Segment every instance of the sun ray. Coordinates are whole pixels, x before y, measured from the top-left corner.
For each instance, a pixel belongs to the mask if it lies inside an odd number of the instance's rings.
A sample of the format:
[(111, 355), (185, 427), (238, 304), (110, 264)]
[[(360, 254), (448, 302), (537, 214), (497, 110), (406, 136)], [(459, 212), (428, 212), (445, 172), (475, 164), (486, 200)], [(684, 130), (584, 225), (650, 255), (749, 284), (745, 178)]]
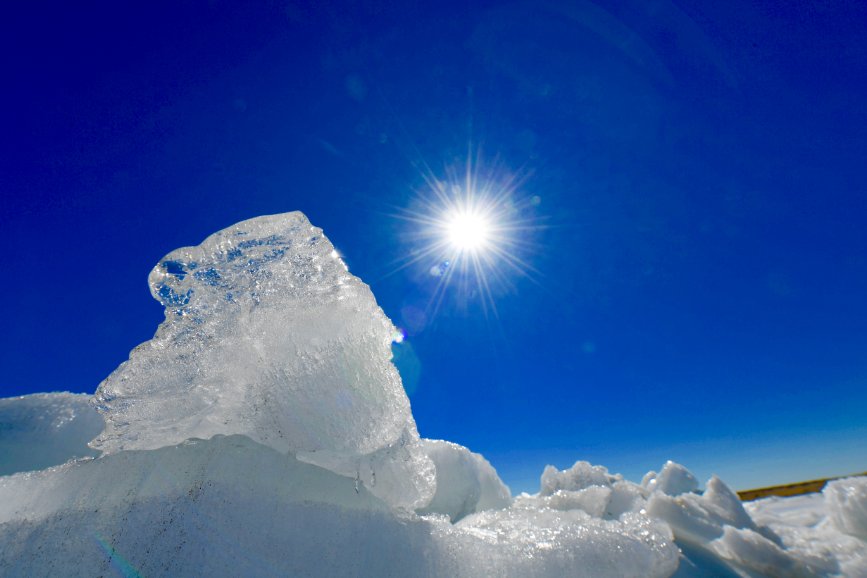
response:
[(514, 279), (522, 277), (534, 278), (540, 272), (530, 263), (529, 256), (537, 248), (534, 238), (541, 227), (536, 216), (534, 197), (522, 199), (518, 189), (525, 183), (526, 176), (495, 168), (484, 172), (480, 154), (475, 157), (469, 154), (461, 170), (447, 169), (444, 178), (438, 178), (426, 163), (418, 164), (424, 185), (412, 199), (411, 208), (395, 208), (391, 216), (409, 224), (411, 228), (406, 235), (410, 242), (408, 254), (396, 260), (394, 272), (417, 267), (435, 277), (430, 292), (428, 310), (432, 317), (437, 315), (447, 298), (464, 307), (472, 301), (478, 301), (484, 314), (498, 316), (496, 300), (499, 295), (514, 288)]

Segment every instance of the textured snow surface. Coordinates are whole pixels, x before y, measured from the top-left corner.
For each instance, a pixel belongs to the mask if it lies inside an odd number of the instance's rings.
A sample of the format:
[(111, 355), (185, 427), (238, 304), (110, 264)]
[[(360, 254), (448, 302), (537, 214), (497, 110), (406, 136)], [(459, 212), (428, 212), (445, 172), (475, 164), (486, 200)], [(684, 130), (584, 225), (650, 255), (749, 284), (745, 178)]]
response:
[(829, 483), (824, 490), (823, 493), (828, 504), (831, 520), (836, 528), (845, 533), (867, 541), (867, 477), (837, 480)]
[(600, 466), (595, 466), (585, 461), (578, 461), (570, 468), (561, 472), (552, 466), (547, 466), (542, 473), (540, 493), (544, 495), (550, 495), (561, 490), (571, 491), (580, 490), (593, 486), (599, 486), (608, 487), (618, 480), (622, 480), (622, 476), (609, 474), (607, 468)]
[(484, 510), (504, 508), (511, 504), (511, 494), (509, 488), (501, 481), (493, 467), (481, 455), (471, 452), (467, 448), (450, 442), (439, 440), (422, 440), (424, 452), (434, 461), (436, 472), (436, 491), (430, 503), (420, 510), (419, 513), (436, 513), (448, 516), (451, 522), (455, 522), (470, 514)]
[(514, 497), (485, 458), (450, 442), (420, 439), (389, 348), (396, 331), (364, 283), (350, 275), (326, 238), (300, 212), (250, 219), (215, 234), (198, 246), (172, 251), (150, 274), (151, 293), (165, 306), (166, 317), (153, 339), (136, 348), (125, 362), (100, 385), (94, 397), (51, 393), (0, 401), (0, 576), (328, 576), (701, 577), (705, 576), (762, 577), (867, 576), (867, 482), (860, 478), (832, 482), (821, 495), (743, 504), (721, 480), (712, 477), (703, 493), (689, 470), (670, 461), (637, 484), (581, 460), (562, 472), (549, 465), (541, 475), (539, 494)]
[(653, 472), (648, 472), (644, 477), (641, 485), (650, 491), (658, 491), (670, 496), (675, 496), (690, 492), (696, 492), (699, 488), (699, 482), (691, 472), (681, 465), (669, 460), (663, 467), (659, 473)]
[(104, 421), (92, 406), (91, 396), (67, 393), (50, 393), (0, 399), (0, 476), (24, 471), (37, 470), (61, 464), (73, 458), (94, 457), (99, 453), (86, 445), (104, 429)]
[(488, 576), (669, 576), (677, 563), (677, 553), (666, 528), (641, 517), (616, 522), (594, 519), (584, 513), (519, 507), (472, 514), (455, 526), (443, 515), (420, 516), (395, 510), (352, 479), (279, 453), (244, 436), (217, 436), (209, 440), (195, 440), (160, 449), (117, 452), (97, 460), (74, 462), (44, 471), (0, 477), (0, 576), (97, 575), (186, 576)]
[[(811, 576), (840, 576), (867, 578), (867, 542), (846, 533), (838, 527), (839, 505), (836, 501), (836, 487), (867, 487), (867, 477), (831, 481), (822, 493), (786, 498), (772, 497), (745, 504), (746, 508), (756, 523), (773, 531), (779, 538), (783, 549), (787, 554), (802, 560), (812, 568), (812, 574), (801, 574)], [(846, 517), (858, 516), (857, 510), (844, 509)], [(769, 573), (772, 576), (786, 576), (785, 573)]]

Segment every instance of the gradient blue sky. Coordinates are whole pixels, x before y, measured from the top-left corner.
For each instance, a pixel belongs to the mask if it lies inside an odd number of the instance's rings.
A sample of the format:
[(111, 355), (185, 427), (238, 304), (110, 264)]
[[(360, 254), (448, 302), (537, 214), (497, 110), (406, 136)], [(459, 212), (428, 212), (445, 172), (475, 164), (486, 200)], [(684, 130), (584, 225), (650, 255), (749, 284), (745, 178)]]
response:
[[(0, 144), (0, 228), (5, 245), (0, 255), (0, 306), (5, 329), (0, 335), (0, 395), (59, 390), (89, 392), (155, 330), (163, 311), (147, 292), (146, 275), (162, 255), (247, 217), (299, 209), (323, 229), (396, 324), (412, 329), (397, 353), (421, 435), (458, 442), (486, 455), (514, 490), (536, 491), (541, 467), (588, 459), (633, 478), (674, 458), (704, 477), (715, 471), (737, 488), (867, 470), (867, 53), (867, 5), (859, 2), (462, 2), (215, 2), (7, 3), (0, 9)], [(416, 247), (411, 224), (391, 216), (424, 197), (425, 167), (440, 179), (464, 162), (470, 141), (497, 178), (516, 172), (526, 176), (514, 194), (521, 218), (533, 225), (521, 254), (537, 271), (494, 287), (495, 315), (485, 315), (478, 297), (451, 289), (436, 316), (419, 317), (431, 297), (430, 263), (394, 270)]]

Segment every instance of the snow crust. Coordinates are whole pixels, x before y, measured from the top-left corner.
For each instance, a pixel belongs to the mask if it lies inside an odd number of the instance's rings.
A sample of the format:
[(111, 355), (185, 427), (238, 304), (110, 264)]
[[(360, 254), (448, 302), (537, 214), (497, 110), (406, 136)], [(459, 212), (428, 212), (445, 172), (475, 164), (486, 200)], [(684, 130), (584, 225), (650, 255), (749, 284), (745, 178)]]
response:
[(668, 576), (677, 565), (677, 551), (665, 526), (640, 518), (611, 521), (597, 520), (579, 511), (541, 509), (527, 505), (475, 513), (454, 525), (443, 515), (418, 516), (396, 511), (353, 479), (282, 454), (246, 436), (216, 436), (208, 440), (194, 440), (155, 450), (130, 450), (87, 461), (75, 461), (52, 469), (0, 477), (0, 576), (59, 575), (96, 576), (118, 572), (125, 575), (230, 576), (316, 575), (321, 576), (584, 576)]
[(104, 429), (104, 420), (94, 409), (89, 395), (65, 393), (49, 393), (0, 399), (0, 476), (24, 471), (37, 470), (64, 463), (74, 458), (95, 457), (99, 453), (88, 447), (88, 443)]
[(827, 503), (831, 521), (836, 528), (846, 534), (867, 540), (867, 478), (849, 478), (830, 482), (823, 491)]
[(692, 473), (683, 466), (672, 461), (668, 461), (658, 474), (652, 471), (647, 473), (642, 480), (642, 486), (651, 491), (658, 491), (670, 496), (676, 496), (685, 493), (698, 491), (699, 487), (699, 482)]
[(173, 251), (156, 265), (149, 278), (152, 294), (164, 305), (167, 315), (153, 339), (139, 346), (99, 387), (94, 397), (50, 393), (0, 401), (0, 575), (127, 576), (331, 576), (698, 577), (867, 576), (867, 481), (862, 478), (831, 482), (822, 495), (742, 504), (734, 492), (714, 476), (702, 491), (689, 469), (670, 461), (637, 484), (582, 460), (565, 470), (545, 467), (537, 494), (513, 497), (485, 458), (451, 442), (420, 439), (389, 348), (396, 331), (363, 283), (349, 273), (326, 238), (298, 212), (250, 219), (212, 235), (200, 245)]
[(493, 467), (481, 455), (471, 452), (463, 446), (442, 440), (422, 440), (423, 451), (434, 461), (436, 475), (436, 491), (430, 503), (418, 511), (422, 514), (436, 513), (448, 516), (451, 522), (455, 522), (470, 514), (490, 509), (499, 509), (508, 507), (511, 503), (511, 493), (508, 487), (501, 481)]
[[(773, 531), (780, 539), (782, 550), (789, 555), (804, 561), (812, 573), (803, 575), (828, 576), (867, 577), (867, 542), (841, 531), (834, 519), (839, 511), (835, 495), (835, 487), (854, 483), (860, 487), (867, 483), (867, 477), (829, 482), (822, 493), (786, 498), (772, 497), (744, 504), (756, 523)], [(847, 515), (859, 515), (853, 511), (847, 511)], [(779, 573), (770, 575), (785, 575)]]

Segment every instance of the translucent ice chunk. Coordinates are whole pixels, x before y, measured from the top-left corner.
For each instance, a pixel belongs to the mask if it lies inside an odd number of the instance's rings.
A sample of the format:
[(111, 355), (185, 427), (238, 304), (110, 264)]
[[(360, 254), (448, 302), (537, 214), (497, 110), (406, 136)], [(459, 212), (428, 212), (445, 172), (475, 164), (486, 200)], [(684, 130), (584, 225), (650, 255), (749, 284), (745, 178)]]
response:
[(88, 447), (87, 443), (102, 431), (104, 423), (100, 414), (95, 411), (90, 402), (91, 396), (71, 393), (50, 393), (0, 399), (0, 475), (39, 469), (64, 463), (70, 459), (95, 456), (99, 453)]
[(171, 446), (192, 438), (209, 438), (217, 434), (241, 434), (281, 452), (294, 452), (299, 458), (354, 478), (360, 467), (389, 470), (377, 479), (400, 472), (389, 486), (388, 500), (395, 506), (415, 507), (428, 502), (433, 492), (433, 466), (418, 446), (418, 435), (397, 370), (391, 362), (391, 342), (397, 331), (378, 306), (369, 288), (350, 273), (320, 229), (312, 226), (303, 214), (296, 212), (250, 219), (213, 234), (198, 246), (176, 249), (160, 261), (148, 277), (152, 295), (165, 306), (165, 319), (152, 339), (131, 351), (130, 358), (101, 383), (94, 398), (106, 419), (106, 430), (90, 444), (103, 452)]

